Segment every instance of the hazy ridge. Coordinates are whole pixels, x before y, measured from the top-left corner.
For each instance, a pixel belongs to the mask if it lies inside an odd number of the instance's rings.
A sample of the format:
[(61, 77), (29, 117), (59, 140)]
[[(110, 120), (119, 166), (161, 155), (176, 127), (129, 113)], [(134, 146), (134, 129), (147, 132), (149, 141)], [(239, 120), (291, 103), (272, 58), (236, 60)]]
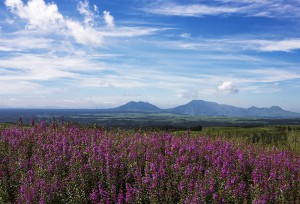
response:
[(172, 108), (166, 109), (162, 109), (154, 105), (147, 102), (136, 102), (132, 101), (128, 103), (118, 107), (109, 109), (104, 109), (105, 111), (112, 112), (123, 112), (158, 113), (169, 113), (185, 115), (204, 116), (217, 116), (240, 117), (244, 117), (267, 118), (300, 118), (300, 113), (293, 112), (284, 110), (277, 106), (273, 106), (269, 108), (260, 108), (253, 106), (249, 108), (242, 108), (229, 105), (214, 103), (216, 102), (210, 102), (202, 100), (193, 100), (186, 104), (182, 105)]

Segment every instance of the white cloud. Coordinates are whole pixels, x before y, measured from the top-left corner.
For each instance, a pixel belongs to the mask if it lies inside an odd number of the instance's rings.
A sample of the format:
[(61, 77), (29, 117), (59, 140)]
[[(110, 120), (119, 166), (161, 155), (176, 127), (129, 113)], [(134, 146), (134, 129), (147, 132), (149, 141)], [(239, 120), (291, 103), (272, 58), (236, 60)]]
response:
[(103, 37), (99, 31), (97, 31), (91, 27), (84, 27), (79, 23), (75, 21), (68, 20), (67, 22), (66, 20), (66, 24), (68, 28), (69, 32), (77, 42), (84, 45), (88, 45), (94, 47), (96, 47), (102, 44), (102, 39)]
[(232, 82), (233, 81), (225, 81), (220, 85), (218, 87), (219, 90), (228, 91), (231, 93), (238, 93), (239, 91)]
[[(234, 46), (239, 47), (243, 49), (254, 50), (268, 52), (280, 51), (285, 52), (289, 52), (295, 50), (300, 49), (300, 39), (298, 38), (289, 38), (291, 39), (278, 40), (274, 39), (274, 40), (254, 39), (244, 39), (246, 40), (241, 39), (233, 40), (234, 39), (229, 39), (227, 40), (227, 44), (236, 45)], [(224, 39), (224, 44), (226, 40)]]
[(221, 38), (217, 39), (203, 38), (198, 38), (188, 42), (182, 41), (170, 41), (160, 42), (161, 45), (164, 45), (170, 48), (176, 48), (189, 50), (222, 51), (232, 51), (234, 52), (238, 50), (240, 51), (247, 50), (270, 52), (280, 51), (283, 52), (289, 52), (300, 49), (300, 38), (290, 38), (282, 40), (274, 39), (268, 40), (270, 39), (256, 39), (253, 37), (249, 37), (237, 36), (234, 38)]
[(92, 27), (93, 17), (92, 13), (88, 9), (88, 2), (79, 2), (78, 7), (79, 12), (84, 15), (85, 19), (85, 26), (80, 23), (80, 22), (65, 18), (58, 10), (58, 6), (54, 3), (50, 3), (46, 4), (44, 0), (29, 0), (26, 5), (20, 0), (6, 0), (5, 4), (11, 11), (13, 13), (28, 23), (27, 28), (30, 29), (34, 29), (49, 32), (53, 32), (62, 35), (72, 36), (76, 41), (76, 42), (84, 45), (95, 46), (100, 46), (102, 42), (102, 36), (97, 30)]
[(99, 11), (98, 7), (96, 7), (98, 6), (94, 4), (93, 9), (94, 7), (94, 11), (98, 13)]
[(28, 3), (24, 5), (22, 0), (5, 0), (5, 4), (11, 11), (13, 13), (20, 17), (20, 18), (25, 20), (28, 21), (28, 29), (38, 29), (47, 30), (51, 29), (56, 28), (56, 29), (61, 28), (64, 22), (64, 19), (61, 13), (59, 13), (57, 5), (53, 3), (46, 4), (43, 0), (32, 0), (28, 1)]
[[(273, 51), (283, 51), (288, 52), (294, 50), (300, 49), (300, 39), (288, 39), (284, 40), (272, 41), (269, 40), (252, 42), (255, 44), (259, 44), (260, 46), (258, 49), (262, 51), (272, 52)], [(251, 41), (250, 42), (251, 44)]]
[(272, 18), (292, 18), (299, 17), (300, 15), (300, 1), (296, 0), (288, 0), (290, 1), (282, 0), (247, 0), (241, 1), (231, 0), (233, 1), (228, 1), (229, 3), (233, 3), (233, 5), (245, 5), (244, 13), (253, 16), (260, 16)]
[[(20, 0), (5, 0), (5, 4), (10, 10), (14, 14), (27, 23), (26, 28), (30, 31), (38, 31), (42, 34), (46, 35), (50, 33), (55, 34), (61, 38), (72, 37), (77, 43), (92, 47), (98, 47), (103, 45), (103, 36), (116, 37), (128, 37), (148, 35), (153, 34), (158, 31), (163, 29), (147, 27), (115, 27), (114, 17), (113, 17), (108, 10), (103, 12), (103, 18), (107, 26), (108, 27), (102, 27), (96, 26), (95, 19), (96, 15), (92, 12), (98, 12), (98, 7), (94, 4), (94, 11), (90, 9), (89, 0), (79, 1), (77, 9), (84, 17), (84, 21), (82, 22), (65, 17), (60, 13), (56, 3), (47, 3), (43, 0), (30, 0), (25, 3)], [(0, 45), (0, 49), (4, 51), (10, 51), (4, 46)]]
[(216, 15), (230, 13), (234, 13), (239, 12), (240, 8), (234, 8), (223, 6), (216, 7), (197, 4), (191, 4), (187, 5), (171, 3), (165, 3), (161, 4), (162, 3), (158, 4), (153, 7), (146, 8), (144, 9), (145, 11), (150, 13), (163, 15), (170, 16), (190, 16), (197, 17), (205, 15)]
[(118, 28), (104, 30), (100, 31), (101, 35), (105, 37), (105, 36), (110, 37), (133, 37), (140, 36), (151, 35), (157, 33), (158, 31), (162, 31), (166, 29), (160, 28), (142, 27), (116, 27)]
[(191, 34), (189, 33), (181, 33), (179, 36), (183, 38), (191, 38)]
[(109, 11), (103, 11), (103, 17), (107, 26), (110, 27), (114, 27), (115, 25), (114, 21), (114, 17), (111, 15)]
[(83, 1), (79, 1), (78, 6), (77, 4), (77, 8), (80, 14), (82, 14), (84, 17), (84, 22), (86, 26), (93, 26), (94, 24), (94, 13), (90, 10), (89, 5), (89, 1), (87, 0)]
[(200, 17), (206, 15), (226, 15), (239, 14), (247, 16), (261, 16), (273, 18), (291, 18), (300, 16), (300, 2), (297, 0), (288, 0), (290, 1), (282, 0), (212, 0), (210, 4), (205, 4), (205, 1), (201, 1), (201, 3), (195, 4), (180, 4), (173, 1), (163, 1), (157, 0), (149, 6), (143, 9), (144, 11), (149, 13), (170, 16), (185, 16)]
[(10, 38), (8, 37), (4, 37), (0, 36), (0, 51), (9, 52), (14, 52), (30, 50), (44, 49), (48, 49), (51, 48), (53, 41), (54, 40), (38, 37), (29, 37), (27, 36)]

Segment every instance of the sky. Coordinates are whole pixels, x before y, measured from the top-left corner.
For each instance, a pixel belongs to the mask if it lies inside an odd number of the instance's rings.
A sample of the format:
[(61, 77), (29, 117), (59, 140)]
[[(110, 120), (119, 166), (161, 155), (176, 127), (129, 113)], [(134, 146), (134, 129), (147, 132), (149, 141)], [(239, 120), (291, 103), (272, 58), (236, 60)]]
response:
[(264, 107), (279, 106), (287, 110), (300, 112), (300, 0), (121, 0), (0, 0), (0, 107), (46, 108), (106, 108), (118, 106), (130, 101), (146, 101), (165, 109), (187, 103), (192, 100), (204, 100), (246, 108), (251, 106)]

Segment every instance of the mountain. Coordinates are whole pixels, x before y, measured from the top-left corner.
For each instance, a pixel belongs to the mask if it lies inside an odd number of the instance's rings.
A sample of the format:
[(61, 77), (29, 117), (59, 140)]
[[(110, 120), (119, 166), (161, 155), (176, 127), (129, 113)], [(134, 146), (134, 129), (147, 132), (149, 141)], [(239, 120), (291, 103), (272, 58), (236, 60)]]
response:
[(248, 109), (247, 110), (247, 116), (254, 117), (261, 117), (278, 118), (300, 118), (300, 114), (299, 113), (289, 112), (291, 111), (286, 111), (281, 108), (277, 106), (273, 106), (269, 108), (258, 108), (253, 106)]
[(187, 104), (176, 107), (168, 110), (169, 112), (177, 114), (194, 115), (218, 116), (242, 116), (246, 114), (246, 110), (242, 108), (238, 108), (233, 106), (227, 105), (221, 105), (217, 103), (213, 102), (209, 102), (201, 100), (193, 100)]
[(247, 109), (245, 108), (241, 108), (233, 106), (220, 104), (213, 102), (209, 102), (201, 100), (194, 100), (186, 104), (168, 110), (168, 112), (177, 114), (194, 115), (217, 116), (243, 117), (247, 117), (268, 118), (300, 118), (300, 113), (296, 113), (288, 111), (286, 111), (281, 108), (277, 106), (273, 106), (270, 108), (258, 108), (253, 106)]
[(259, 108), (253, 106), (249, 108), (242, 108), (229, 105), (219, 104), (214, 102), (210, 102), (202, 100), (193, 100), (185, 105), (181, 105), (173, 108), (167, 109), (161, 109), (154, 105), (147, 102), (134, 102), (132, 101), (126, 104), (116, 108), (109, 109), (106, 111), (113, 112), (133, 112), (138, 113), (136, 112), (145, 113), (169, 113), (186, 115), (201, 116), (217, 116), (240, 117), (263, 118), (300, 118), (300, 113), (296, 113), (284, 110), (277, 106), (273, 106), (269, 108)]
[(161, 112), (161, 109), (154, 105), (147, 102), (136, 102), (132, 101), (116, 108), (110, 109), (110, 110), (118, 112)]

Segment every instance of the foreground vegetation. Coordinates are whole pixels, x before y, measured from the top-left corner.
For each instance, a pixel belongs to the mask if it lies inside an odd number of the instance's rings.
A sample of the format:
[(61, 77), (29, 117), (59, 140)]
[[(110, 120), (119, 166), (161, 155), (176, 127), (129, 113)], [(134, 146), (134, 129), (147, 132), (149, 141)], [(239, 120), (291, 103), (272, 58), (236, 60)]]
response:
[(260, 145), (250, 145), (240, 141), (226, 140), (216, 136), (208, 137), (210, 132), (204, 132), (204, 136), (191, 135), (188, 131), (184, 133), (174, 133), (143, 131), (122, 131), (116, 130), (106, 131), (100, 128), (88, 128), (64, 125), (39, 123), (30, 127), (16, 126), (0, 128), (0, 203), (300, 203), (300, 155), (295, 152), (266, 148)]
[(249, 144), (257, 144), (261, 146), (266, 147), (272, 148), (274, 147), (278, 148), (282, 150), (289, 150), (295, 152), (300, 153), (300, 126), (292, 125), (294, 126), (282, 125), (278, 125), (276, 126), (249, 127), (244, 128), (240, 127), (211, 127), (203, 128), (202, 135), (205, 135), (211, 138), (221, 138), (227, 140), (232, 140), (236, 142), (243, 142)]

